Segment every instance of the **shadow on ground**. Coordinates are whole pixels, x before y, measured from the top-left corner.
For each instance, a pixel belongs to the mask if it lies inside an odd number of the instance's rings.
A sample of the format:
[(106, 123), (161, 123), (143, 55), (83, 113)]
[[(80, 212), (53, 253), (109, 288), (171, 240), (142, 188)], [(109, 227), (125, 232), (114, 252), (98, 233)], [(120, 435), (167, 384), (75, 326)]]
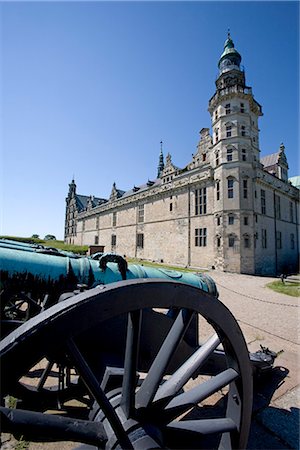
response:
[(299, 408), (291, 406), (287, 409), (278, 408), (270, 404), (272, 398), (276, 390), (283, 384), (285, 379), (289, 372), (286, 368), (280, 367), (275, 367), (269, 372), (255, 379), (254, 384), (253, 413), (252, 423), (248, 445), (248, 449), (258, 450), (262, 449), (266, 450), (281, 449), (299, 449), (299, 428), (300, 412)]

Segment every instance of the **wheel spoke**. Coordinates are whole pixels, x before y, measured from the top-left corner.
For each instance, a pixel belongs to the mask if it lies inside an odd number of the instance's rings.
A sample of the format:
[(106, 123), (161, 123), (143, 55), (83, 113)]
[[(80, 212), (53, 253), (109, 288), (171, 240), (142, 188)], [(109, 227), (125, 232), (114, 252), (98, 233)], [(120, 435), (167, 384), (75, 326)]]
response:
[(214, 334), (184, 363), (181, 366), (164, 384), (159, 388), (154, 400), (155, 401), (174, 395), (183, 387), (193, 374), (216, 348), (220, 344), (220, 340), (217, 334)]
[(122, 396), (120, 405), (121, 405), (127, 418), (129, 418), (134, 407), (135, 392), (137, 377), (137, 370), (138, 358), (139, 344), (142, 310), (128, 313), (127, 335), (126, 342), (125, 358), (124, 367), (124, 375), (122, 387)]
[(213, 378), (195, 387), (189, 391), (179, 395), (173, 399), (171, 401), (165, 408), (166, 417), (169, 419), (174, 418), (186, 411), (193, 406), (194, 406), (222, 388), (227, 385), (239, 376), (239, 375), (234, 369), (230, 368), (219, 374)]
[(69, 339), (67, 345), (71, 356), (74, 361), (76, 369), (81, 377), (90, 393), (94, 398), (105, 414), (109, 421), (115, 433), (119, 440), (121, 445), (125, 448), (131, 449), (133, 448), (131, 443), (123, 428), (119, 418), (116, 413), (109, 401), (105, 395), (97, 379), (84, 358), (73, 340), (74, 339)]
[(232, 431), (236, 431), (237, 429), (236, 425), (232, 419), (228, 418), (218, 418), (216, 419), (190, 420), (186, 420), (177, 422), (175, 421), (170, 423), (167, 427), (177, 430), (183, 430), (198, 433), (204, 435), (208, 434), (221, 433)]
[(147, 375), (143, 383), (136, 396), (136, 407), (147, 407), (154, 397), (163, 376), (172, 356), (179, 344), (192, 318), (194, 313), (183, 308), (179, 313), (151, 366)]

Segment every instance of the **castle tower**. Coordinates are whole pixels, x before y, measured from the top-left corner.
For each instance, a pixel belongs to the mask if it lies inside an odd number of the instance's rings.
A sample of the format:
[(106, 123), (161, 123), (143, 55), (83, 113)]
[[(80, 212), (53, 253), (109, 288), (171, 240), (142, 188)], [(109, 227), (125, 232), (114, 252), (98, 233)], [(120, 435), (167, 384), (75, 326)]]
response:
[[(253, 96), (251, 87), (246, 86), (245, 73), (241, 65), (242, 57), (236, 49), (229, 33), (224, 45), (224, 50), (218, 62), (219, 73), (216, 83), (216, 92), (210, 100), (208, 109), (211, 115), (213, 140), (212, 153), (212, 164), (214, 168), (215, 190), (216, 240), (216, 252), (222, 262), (224, 271), (229, 263), (232, 271), (245, 272), (249, 273), (254, 272), (254, 251), (253, 234), (251, 230), (253, 223), (253, 197), (253, 181), (255, 168), (259, 166), (259, 138), (258, 119), (262, 114), (262, 109)], [(243, 267), (245, 260), (248, 267)], [(218, 257), (216, 262), (218, 266)]]

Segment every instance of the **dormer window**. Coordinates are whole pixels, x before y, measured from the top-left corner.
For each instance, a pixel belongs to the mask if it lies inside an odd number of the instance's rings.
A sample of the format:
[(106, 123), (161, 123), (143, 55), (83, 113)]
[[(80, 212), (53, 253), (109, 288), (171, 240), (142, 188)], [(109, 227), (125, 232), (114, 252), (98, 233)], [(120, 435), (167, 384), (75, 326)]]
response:
[(206, 161), (206, 153), (203, 153), (202, 156), (202, 160), (203, 162)]
[(225, 113), (226, 115), (231, 113), (231, 107), (230, 103), (228, 104), (226, 104), (225, 107)]
[(231, 125), (227, 125), (226, 128), (226, 137), (231, 137), (232, 133), (232, 127)]

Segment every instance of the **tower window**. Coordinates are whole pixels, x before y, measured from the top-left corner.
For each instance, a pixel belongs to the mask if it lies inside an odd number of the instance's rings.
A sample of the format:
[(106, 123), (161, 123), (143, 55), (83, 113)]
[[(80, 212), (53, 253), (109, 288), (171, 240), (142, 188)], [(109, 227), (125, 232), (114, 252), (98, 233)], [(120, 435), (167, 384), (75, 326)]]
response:
[(246, 128), (243, 124), (241, 127), (241, 134), (242, 136), (246, 136)]
[(202, 247), (206, 246), (207, 242), (207, 228), (196, 228), (195, 231), (195, 246), (198, 247)]
[(221, 245), (221, 239), (218, 235), (217, 240), (217, 247), (220, 247)]
[(236, 238), (232, 235), (230, 235), (228, 239), (228, 246), (230, 247), (234, 247), (235, 239)]
[(219, 119), (218, 118), (218, 112), (216, 109), (215, 114), (215, 120)]
[(234, 216), (233, 215), (229, 215), (228, 220), (228, 224), (230, 225), (234, 225)]
[(247, 160), (246, 149), (242, 149), (242, 161), (246, 161)]
[(219, 152), (216, 153), (216, 158), (215, 163), (216, 161), (216, 166), (220, 165), (219, 164)]
[(241, 113), (245, 113), (245, 108), (244, 103), (240, 103), (240, 111)]
[(229, 162), (233, 160), (233, 154), (232, 156), (233, 151), (232, 148), (228, 148), (230, 149), (227, 149), (227, 161)]
[(231, 107), (230, 103), (228, 104), (226, 104), (225, 107), (225, 111), (226, 115), (231, 113)]
[(219, 132), (217, 128), (215, 131), (215, 137), (217, 143), (219, 140)]
[(233, 179), (228, 179), (227, 181), (228, 197), (229, 198), (233, 198), (234, 196), (234, 190), (233, 192), (234, 183)]
[(250, 240), (249, 236), (244, 236), (244, 247), (246, 248), (250, 248)]
[(206, 153), (203, 153), (202, 156), (202, 161), (206, 161)]
[(248, 216), (244, 217), (244, 225), (247, 226), (248, 224), (248, 217), (246, 217)]
[(233, 126), (229, 125), (227, 126), (226, 127), (226, 137), (231, 137), (232, 133), (232, 127)]
[(217, 226), (220, 226), (221, 222), (221, 219), (218, 215), (217, 220)]
[(248, 180), (243, 180), (243, 197), (244, 199), (248, 198)]
[(217, 201), (220, 200), (220, 181), (217, 181), (216, 184), (216, 195)]

